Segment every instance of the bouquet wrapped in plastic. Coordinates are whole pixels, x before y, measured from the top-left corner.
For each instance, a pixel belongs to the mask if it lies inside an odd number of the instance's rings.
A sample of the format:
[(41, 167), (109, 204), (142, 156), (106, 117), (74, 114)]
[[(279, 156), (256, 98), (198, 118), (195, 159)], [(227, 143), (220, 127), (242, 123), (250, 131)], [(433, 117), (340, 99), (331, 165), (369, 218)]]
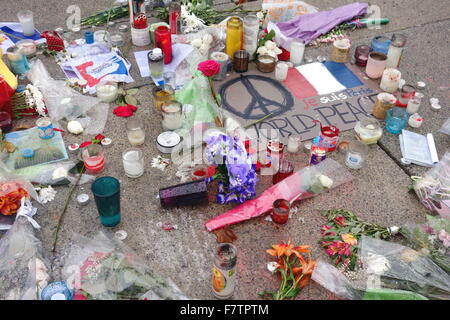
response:
[(360, 277), (359, 281), (351, 281), (340, 271), (335, 267), (330, 264), (319, 260), (316, 264), (311, 279), (341, 298), (352, 300), (428, 300), (427, 298), (419, 294), (410, 291), (377, 287), (371, 287), (370, 282), (366, 274), (362, 274), (363, 282)]
[(167, 279), (162, 279), (149, 270), (145, 262), (138, 257), (132, 250), (108, 233), (101, 231), (91, 240), (80, 235), (75, 236), (73, 245), (62, 272), (68, 286), (75, 291), (75, 296), (82, 296), (86, 299), (113, 300), (135, 300), (139, 299), (146, 300), (177, 300), (188, 299), (178, 288), (174, 283)]
[(40, 294), (43, 288), (47, 286), (50, 278), (49, 273), (48, 262), (43, 255), (43, 250), (41, 241), (35, 237), (33, 228), (39, 228), (39, 225), (31, 218), (36, 212), (36, 208), (33, 208), (29, 199), (22, 198), (20, 208), (17, 214), (16, 220), (11, 228), (0, 241), (0, 300), (31, 300), (40, 299)]
[(270, 211), (273, 207), (274, 201), (278, 199), (285, 199), (292, 203), (301, 200), (313, 197), (324, 192), (348, 182), (354, 177), (337, 162), (331, 159), (326, 160), (315, 166), (306, 167), (281, 181), (264, 191), (261, 195), (238, 206), (219, 216), (212, 219), (205, 224), (206, 228), (210, 231), (229, 225), (244, 221), (261, 215)]
[(442, 218), (450, 219), (450, 152), (446, 152), (446, 153), (439, 163), (431, 169), (422, 177), (412, 176), (413, 183), (412, 186), (422, 204), (429, 210), (437, 212)]
[(422, 225), (413, 224), (409, 223), (401, 227), (401, 232), (409, 241), (413, 248), (428, 256), (439, 266), (448, 273), (450, 273), (450, 220), (431, 216), (428, 215), (426, 224)]
[(364, 268), (365, 273), (369, 275), (375, 275), (379, 281), (380, 287), (411, 291), (422, 295), (430, 299), (450, 300), (450, 275), (443, 270), (426, 255), (410, 248), (399, 244), (380, 240), (363, 236), (361, 240), (361, 258)]

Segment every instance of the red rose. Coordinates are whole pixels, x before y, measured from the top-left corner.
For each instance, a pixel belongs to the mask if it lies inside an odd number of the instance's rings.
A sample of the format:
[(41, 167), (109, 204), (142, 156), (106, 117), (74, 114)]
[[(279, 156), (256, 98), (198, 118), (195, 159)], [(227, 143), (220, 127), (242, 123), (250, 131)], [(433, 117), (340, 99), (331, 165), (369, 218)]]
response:
[(210, 77), (215, 75), (219, 73), (220, 71), (220, 65), (217, 61), (211, 60), (207, 60), (198, 64), (198, 70), (200, 70), (206, 77)]
[(288, 61), (290, 58), (290, 52), (283, 48), (279, 48), (282, 50), (282, 53), (278, 55), (278, 59), (281, 61)]
[(127, 104), (128, 105), (122, 106), (120, 106), (115, 109), (114, 109), (113, 113), (117, 116), (122, 117), (128, 117), (132, 116), (137, 109), (135, 106)]

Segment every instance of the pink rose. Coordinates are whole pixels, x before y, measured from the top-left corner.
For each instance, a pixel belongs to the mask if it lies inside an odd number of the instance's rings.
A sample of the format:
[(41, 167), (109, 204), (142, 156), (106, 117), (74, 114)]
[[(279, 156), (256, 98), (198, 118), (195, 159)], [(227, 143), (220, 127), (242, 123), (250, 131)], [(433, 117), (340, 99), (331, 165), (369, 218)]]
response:
[(220, 65), (217, 61), (211, 60), (207, 60), (198, 64), (198, 70), (200, 70), (206, 77), (210, 77), (215, 75), (219, 73), (220, 71)]

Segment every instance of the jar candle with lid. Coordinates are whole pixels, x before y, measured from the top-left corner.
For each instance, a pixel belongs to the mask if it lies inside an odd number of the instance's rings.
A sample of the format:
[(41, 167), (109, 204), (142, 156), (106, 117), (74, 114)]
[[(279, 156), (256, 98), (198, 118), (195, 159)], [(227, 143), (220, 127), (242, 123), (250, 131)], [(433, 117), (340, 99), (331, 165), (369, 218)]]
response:
[(357, 122), (354, 129), (358, 136), (360, 141), (366, 144), (374, 144), (382, 137), (383, 131), (379, 123), (376, 119), (370, 118), (366, 118)]
[(225, 51), (232, 60), (234, 58), (234, 54), (237, 50), (241, 50), (242, 46), (242, 42), (243, 26), (242, 20), (238, 17), (235, 16), (230, 18), (227, 22), (226, 35), (225, 47)]
[(386, 92), (393, 93), (398, 89), (401, 78), (401, 73), (399, 70), (392, 68), (388, 68), (383, 71), (382, 79), (381, 77), (380, 89)]
[(162, 125), (163, 129), (172, 131), (181, 128), (183, 124), (182, 104), (176, 101), (168, 101), (163, 104), (161, 108), (163, 116)]
[(273, 56), (267, 55), (259, 55), (257, 61), (257, 67), (260, 72), (267, 73), (273, 72), (275, 69), (276, 64), (276, 60)]

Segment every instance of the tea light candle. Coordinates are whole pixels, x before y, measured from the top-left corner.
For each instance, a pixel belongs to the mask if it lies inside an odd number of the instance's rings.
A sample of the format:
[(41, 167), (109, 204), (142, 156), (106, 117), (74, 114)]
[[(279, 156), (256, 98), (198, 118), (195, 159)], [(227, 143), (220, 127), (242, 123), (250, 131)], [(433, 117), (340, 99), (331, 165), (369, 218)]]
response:
[(144, 165), (143, 152), (139, 149), (127, 149), (123, 154), (123, 164), (125, 172), (126, 175), (131, 178), (137, 178), (143, 175), (144, 171)]
[(101, 140), (101, 145), (104, 147), (110, 147), (112, 143), (112, 139), (108, 138), (105, 137), (105, 138)]
[(115, 85), (111, 83), (105, 83), (107, 84), (102, 84), (98, 85), (96, 89), (97, 91), (97, 97), (105, 102), (111, 102), (115, 101), (118, 95), (118, 90), (117, 85)]
[(287, 150), (288, 152), (292, 153), (296, 153), (300, 150), (300, 146), (301, 142), (300, 137), (294, 136), (295, 135), (290, 135), (288, 139)]
[(275, 71), (275, 78), (279, 81), (283, 81), (287, 78), (288, 70), (288, 66), (287, 64), (283, 62), (278, 62), (280, 63), (277, 63)]
[(408, 122), (409, 126), (413, 127), (414, 128), (418, 128), (422, 125), (423, 121), (423, 119), (418, 113), (414, 113), (414, 114), (410, 116)]
[(79, 144), (75, 143), (68, 146), (68, 148), (69, 152), (74, 153), (78, 151), (79, 149)]
[(77, 196), (77, 201), (79, 205), (84, 206), (88, 204), (90, 199), (90, 198), (88, 194), (81, 194)]
[(401, 80), (401, 73), (399, 70), (392, 68), (388, 68), (383, 71), (383, 74), (380, 85), (380, 89), (386, 92), (393, 93), (398, 89), (400, 80)]
[(132, 146), (138, 146), (144, 144), (145, 140), (145, 133), (143, 129), (139, 128), (134, 130), (130, 130), (127, 132), (127, 136), (129, 141)]

